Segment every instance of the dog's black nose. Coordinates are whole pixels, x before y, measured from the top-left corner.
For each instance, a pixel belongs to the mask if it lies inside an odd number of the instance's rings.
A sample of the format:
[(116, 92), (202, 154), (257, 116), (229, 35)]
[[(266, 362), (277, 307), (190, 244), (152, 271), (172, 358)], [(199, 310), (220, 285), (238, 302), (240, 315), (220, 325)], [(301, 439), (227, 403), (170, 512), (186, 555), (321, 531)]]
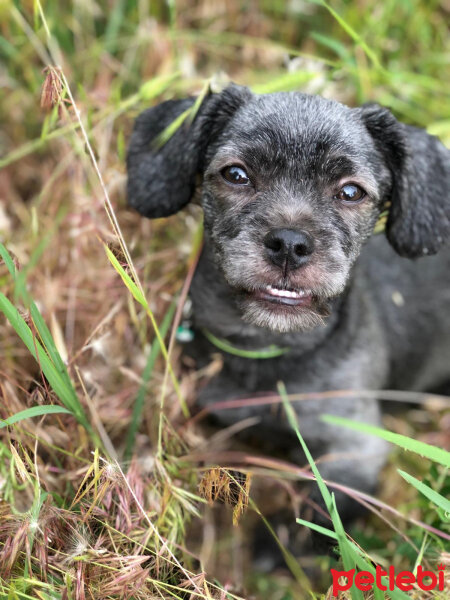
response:
[(314, 242), (312, 236), (304, 231), (298, 231), (290, 229), (276, 229), (269, 232), (264, 239), (264, 244), (267, 250), (267, 255), (274, 264), (280, 267), (290, 269), (296, 269), (308, 262), (310, 256), (313, 252), (314, 248)]

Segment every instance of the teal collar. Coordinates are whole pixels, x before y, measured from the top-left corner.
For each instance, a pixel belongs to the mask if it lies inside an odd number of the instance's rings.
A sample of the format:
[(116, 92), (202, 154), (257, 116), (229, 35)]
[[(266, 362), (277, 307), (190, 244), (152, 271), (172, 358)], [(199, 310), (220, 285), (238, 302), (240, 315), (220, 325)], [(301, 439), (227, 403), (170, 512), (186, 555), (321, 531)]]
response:
[(209, 331), (203, 328), (202, 330), (203, 335), (216, 347), (223, 352), (243, 358), (254, 359), (270, 359), (279, 357), (289, 352), (290, 348), (283, 348), (273, 344), (257, 350), (248, 350), (239, 348), (230, 343), (225, 339), (217, 337)]

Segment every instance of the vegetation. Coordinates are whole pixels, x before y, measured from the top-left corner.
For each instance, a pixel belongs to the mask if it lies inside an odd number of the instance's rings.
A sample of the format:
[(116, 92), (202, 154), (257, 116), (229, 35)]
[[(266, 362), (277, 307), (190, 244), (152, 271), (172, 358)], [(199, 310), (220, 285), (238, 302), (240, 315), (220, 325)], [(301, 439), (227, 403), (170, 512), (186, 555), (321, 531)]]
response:
[[(450, 145), (448, 3), (443, 0), (338, 0), (334, 2), (229, 0), (225, 3), (183, 0), (109, 0), (62, 2), (39, 0), (0, 0), (0, 50), (2, 61), (0, 99), (0, 597), (12, 599), (206, 598), (257, 598), (275, 600), (331, 597), (330, 567), (357, 565), (369, 571), (374, 563), (412, 570), (420, 563), (435, 571), (440, 563), (446, 565), (447, 589), (442, 592), (411, 591), (412, 598), (448, 598), (450, 583), (450, 482), (448, 398), (427, 396), (386, 416), (385, 429), (371, 432), (388, 438), (394, 449), (376, 498), (362, 498), (373, 514), (345, 534), (326, 485), (320, 483), (331, 518), (326, 534), (339, 542), (336, 555), (292, 559), (281, 531), (271, 529), (267, 517), (282, 506), (301, 535), (307, 535), (311, 524), (304, 520), (296, 524), (297, 509), (309, 501), (298, 481), (320, 475), (313, 462), (308, 470), (236, 445), (234, 431), (208, 431), (193, 411), (197, 387), (220, 366), (217, 361), (199, 372), (182, 358), (175, 335), (201, 243), (201, 213), (194, 205), (169, 220), (146, 222), (127, 210), (124, 190), (126, 145), (134, 118), (142, 109), (168, 98), (197, 93), (230, 79), (259, 91), (298, 90), (323, 94), (353, 105), (373, 100), (389, 107), (401, 120), (424, 127)], [(250, 556), (252, 531), (264, 521), (284, 551), (288, 567), (267, 576), (253, 573)], [(278, 398), (302, 442), (290, 407), (295, 398), (287, 398), (281, 385)], [(364, 596), (353, 589), (340, 597), (358, 600)], [(383, 599), (382, 591), (365, 597)], [(385, 597), (405, 597), (394, 590)]]

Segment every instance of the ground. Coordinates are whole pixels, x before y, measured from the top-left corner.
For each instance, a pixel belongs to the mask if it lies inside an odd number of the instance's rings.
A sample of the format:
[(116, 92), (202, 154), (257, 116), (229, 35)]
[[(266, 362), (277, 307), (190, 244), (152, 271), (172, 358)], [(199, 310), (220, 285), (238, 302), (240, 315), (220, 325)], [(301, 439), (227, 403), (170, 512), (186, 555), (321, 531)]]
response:
[[(220, 366), (217, 360), (201, 372), (182, 358), (180, 345), (173, 340), (186, 287), (201, 241), (201, 211), (194, 205), (168, 220), (145, 221), (127, 209), (125, 194), (125, 151), (133, 121), (140, 111), (164, 99), (200, 93), (208, 83), (214, 87), (230, 79), (260, 92), (296, 90), (322, 94), (355, 106), (373, 100), (390, 108), (399, 119), (428, 129), (450, 145), (448, 4), (445, 0), (332, 2), (239, 2), (115, 0), (57, 2), (0, 1), (0, 125), (0, 290), (0, 419), (19, 419), (0, 430), (0, 591), (7, 598), (280, 598), (320, 597), (331, 583), (330, 567), (339, 564), (338, 554), (290, 562), (290, 567), (267, 576), (254, 574), (247, 555), (253, 528), (278, 505), (286, 506), (294, 525), (296, 508), (304, 499), (291, 465), (257, 457), (252, 449), (239, 447), (239, 456), (228, 455), (233, 434), (213, 431), (192, 418), (198, 386)], [(450, 567), (448, 514), (399, 477), (398, 467), (426, 483), (442, 497), (449, 497), (450, 481), (444, 465), (395, 448), (378, 492), (378, 514), (358, 523), (351, 535), (375, 562), (409, 570), (421, 562), (435, 569), (439, 561)], [(444, 449), (450, 446), (449, 406), (435, 398), (423, 404), (403, 406), (385, 418), (385, 428)], [(48, 414), (47, 405), (64, 406), (70, 413)], [(162, 351), (155, 332), (155, 322), (166, 341)], [(245, 475), (211, 470), (231, 466)], [(167, 368), (166, 347), (173, 370)]]

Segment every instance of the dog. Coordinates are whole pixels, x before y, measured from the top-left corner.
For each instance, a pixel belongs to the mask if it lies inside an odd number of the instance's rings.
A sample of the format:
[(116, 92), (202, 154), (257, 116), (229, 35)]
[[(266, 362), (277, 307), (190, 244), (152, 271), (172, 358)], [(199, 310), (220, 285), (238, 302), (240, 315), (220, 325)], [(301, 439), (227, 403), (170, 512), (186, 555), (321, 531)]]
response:
[[(259, 95), (233, 83), (218, 93), (207, 95), (200, 104), (193, 98), (167, 101), (142, 113), (136, 121), (127, 156), (129, 205), (148, 218), (170, 217), (194, 199), (202, 204), (204, 216), (204, 245), (191, 288), (195, 338), (191, 345), (196, 356), (205, 361), (215, 351), (223, 354), (223, 369), (200, 393), (198, 405), (209, 407), (220, 425), (230, 425), (251, 416), (259, 419), (250, 432), (252, 438), (304, 465), (297, 438), (280, 410), (243, 402), (237, 408), (214, 411), (214, 402), (277, 391), (277, 381), (283, 381), (289, 394), (317, 393), (317, 397), (293, 404), (301, 433), (313, 454), (325, 457), (319, 466), (324, 479), (372, 493), (388, 450), (382, 439), (324, 422), (320, 415), (332, 414), (373, 425), (380, 425), (380, 405), (363, 394), (320, 396), (321, 391), (394, 389), (418, 391), (442, 390), (449, 384), (450, 330), (450, 256), (447, 243), (450, 236), (450, 153), (436, 138), (419, 129), (398, 122), (389, 110), (373, 104), (352, 108), (322, 97), (295, 92)], [(353, 516), (356, 506), (345, 494), (337, 493), (338, 509), (344, 520)], [(165, 144), (160, 143), (169, 125), (178, 119), (183, 122)], [(376, 224), (387, 211), (384, 235), (373, 235)]]

